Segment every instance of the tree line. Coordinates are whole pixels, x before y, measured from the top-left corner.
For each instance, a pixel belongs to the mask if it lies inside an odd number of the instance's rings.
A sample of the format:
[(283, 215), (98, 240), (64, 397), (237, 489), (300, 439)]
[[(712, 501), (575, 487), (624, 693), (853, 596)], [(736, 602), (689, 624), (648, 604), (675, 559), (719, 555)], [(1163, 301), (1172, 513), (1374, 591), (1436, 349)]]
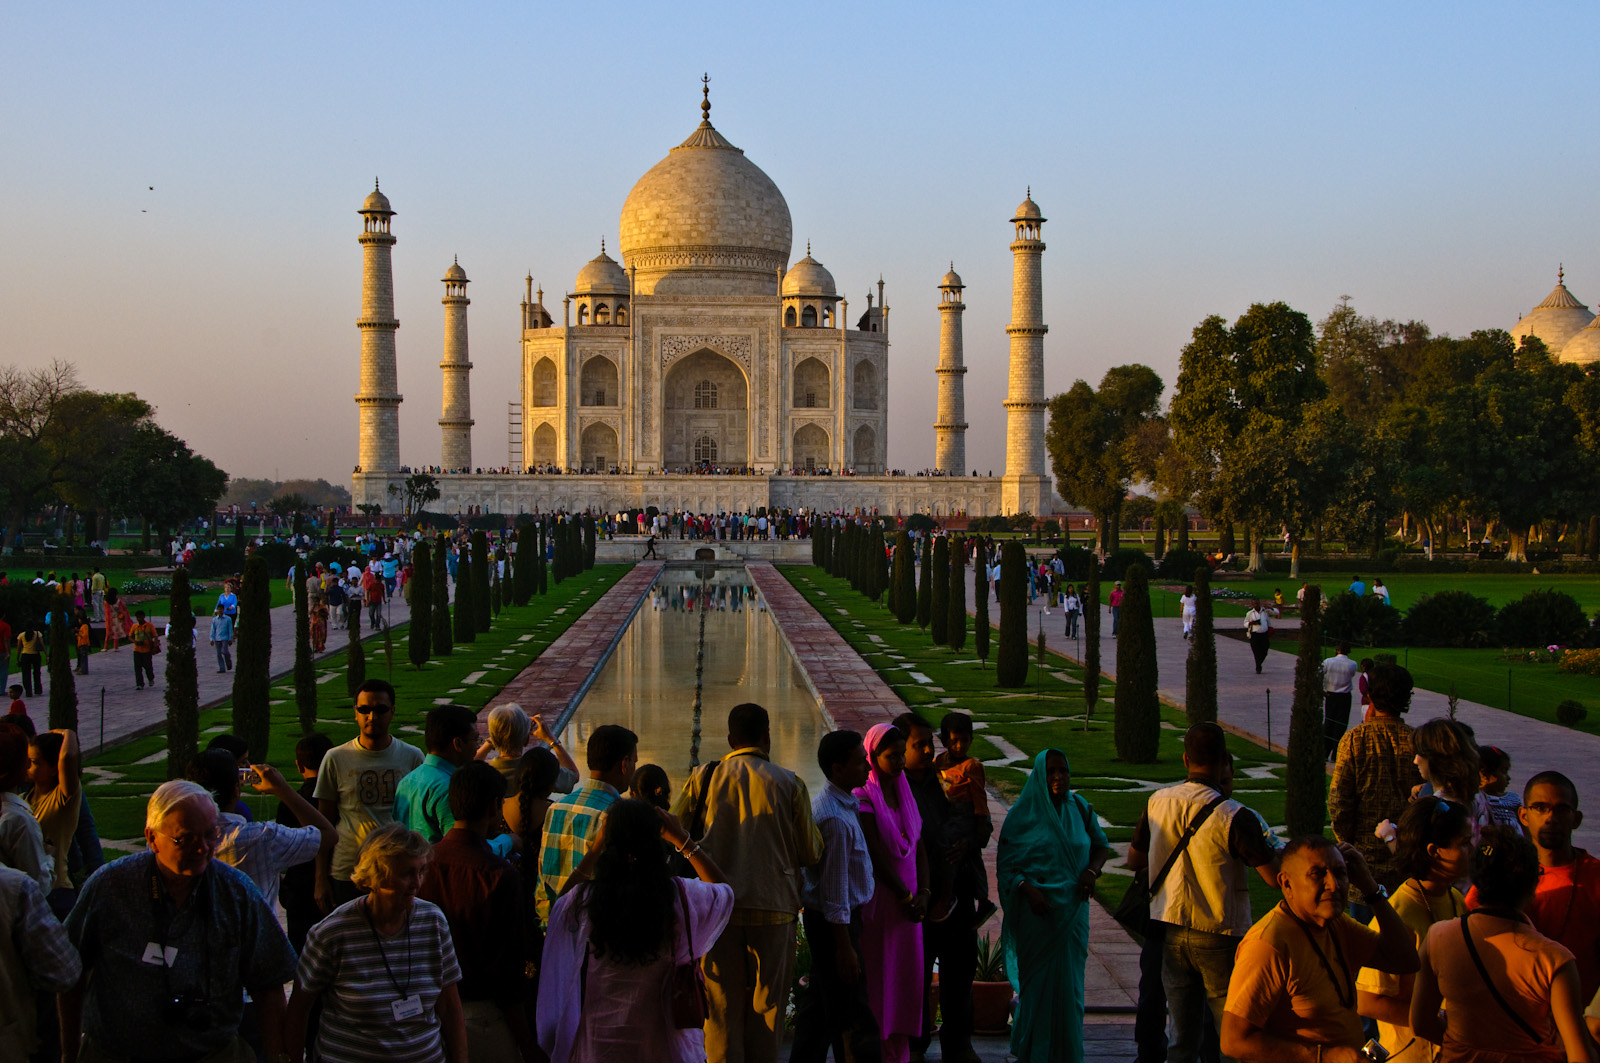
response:
[(136, 517), (164, 532), (196, 514), (211, 512), (227, 486), (228, 475), (155, 421), (155, 408), (133, 393), (101, 393), (83, 387), (72, 364), (60, 360), (41, 368), (0, 367), (0, 510), (13, 543), (26, 520), (46, 510), (63, 519), (68, 535), (80, 516), (86, 538), (104, 538), (112, 516)]
[(1404, 521), (1431, 550), (1458, 529), (1470, 543), (1479, 532), (1507, 542), (1507, 560), (1527, 559), (1530, 530), (1550, 540), (1600, 514), (1600, 376), (1552, 358), (1542, 341), (1531, 335), (1517, 345), (1505, 330), (1481, 330), (1463, 338), (1433, 334), (1426, 324), (1362, 317), (1345, 298), (1318, 324), (1283, 302), (1253, 305), (1232, 324), (1213, 314), (1197, 325), (1182, 352), (1176, 386), (1163, 413), (1164, 382), (1151, 368), (1136, 364), (1112, 367), (1096, 389), (1081, 379), (1051, 400), (1046, 442), (1061, 497), (1095, 514), (1104, 552), (1116, 550), (1122, 513), (1135, 483), (1150, 486), (1158, 521), (1182, 527), (1185, 507), (1193, 506), (1221, 530), (1223, 553), (1232, 553), (1236, 525), (1249, 536), (1250, 567), (1259, 570), (1264, 537), (1284, 538), (1296, 576), (1303, 543), (1337, 539), (1376, 555), (1396, 518)]

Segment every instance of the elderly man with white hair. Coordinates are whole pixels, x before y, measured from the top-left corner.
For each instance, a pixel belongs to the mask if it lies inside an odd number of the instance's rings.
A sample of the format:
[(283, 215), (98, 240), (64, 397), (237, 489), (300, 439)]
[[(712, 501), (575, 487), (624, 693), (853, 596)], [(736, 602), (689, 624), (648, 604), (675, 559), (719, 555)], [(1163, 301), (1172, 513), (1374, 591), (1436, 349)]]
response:
[(550, 749), (557, 759), (559, 768), (552, 792), (565, 794), (572, 792), (580, 777), (576, 763), (557, 737), (547, 730), (541, 715), (529, 715), (518, 703), (510, 702), (493, 707), (488, 714), (488, 740), (479, 747), (476, 758), (485, 759), (507, 779), (507, 794), (513, 797), (518, 793), (523, 765), (523, 757), (529, 746), (530, 736)]
[(195, 1060), (204, 1063), (250, 1063), (256, 1055), (239, 1034), (246, 989), (258, 1004), (265, 1055), (272, 1060), (282, 1051), (283, 985), (294, 976), (295, 954), (258, 889), (243, 872), (214, 859), (219, 834), (217, 808), (211, 793), (191, 781), (170, 781), (159, 786), (148, 803), (145, 836), (150, 851), (125, 856), (102, 867), (85, 884), (65, 928), (83, 960), (83, 978), (61, 997), (62, 1063), (102, 1063), (131, 1059)]

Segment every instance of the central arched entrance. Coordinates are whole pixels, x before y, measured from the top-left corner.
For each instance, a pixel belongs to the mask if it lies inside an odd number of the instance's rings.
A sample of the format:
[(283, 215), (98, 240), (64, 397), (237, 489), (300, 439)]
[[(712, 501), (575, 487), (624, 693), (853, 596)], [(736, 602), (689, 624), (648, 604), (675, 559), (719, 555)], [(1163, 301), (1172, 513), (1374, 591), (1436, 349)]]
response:
[(662, 459), (668, 469), (688, 468), (709, 463), (725, 467), (748, 466), (749, 392), (744, 373), (735, 362), (705, 347), (677, 361), (667, 372), (663, 386)]

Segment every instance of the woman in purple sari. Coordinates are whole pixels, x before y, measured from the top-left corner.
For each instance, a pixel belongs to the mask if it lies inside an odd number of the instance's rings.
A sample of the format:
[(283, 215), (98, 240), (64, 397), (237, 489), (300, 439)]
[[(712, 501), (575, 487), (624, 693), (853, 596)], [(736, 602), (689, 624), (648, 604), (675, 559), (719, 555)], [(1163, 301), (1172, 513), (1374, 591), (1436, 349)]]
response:
[(905, 736), (891, 724), (879, 724), (868, 731), (865, 744), (872, 765), (866, 785), (853, 791), (861, 800), (859, 819), (872, 860), (876, 890), (862, 912), (862, 965), (867, 984), (869, 1004), (880, 1030), (883, 1063), (907, 1063), (911, 1038), (922, 1032), (922, 922), (930, 896), (927, 861), (921, 838), (921, 817), (904, 775)]

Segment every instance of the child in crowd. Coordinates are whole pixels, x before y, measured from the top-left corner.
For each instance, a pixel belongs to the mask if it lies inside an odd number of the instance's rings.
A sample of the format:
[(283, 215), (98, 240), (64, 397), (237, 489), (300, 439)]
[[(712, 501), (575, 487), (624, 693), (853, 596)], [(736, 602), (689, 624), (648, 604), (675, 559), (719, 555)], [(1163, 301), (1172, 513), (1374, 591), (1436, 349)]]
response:
[(91, 629), (88, 618), (80, 608), (74, 620), (77, 662), (76, 667), (77, 674), (87, 675), (91, 638)]
[(318, 604), (312, 612), (310, 619), (310, 640), (312, 651), (317, 654), (325, 651), (328, 632), (328, 624), (329, 610), (326, 605)]
[(969, 755), (973, 734), (972, 719), (967, 713), (957, 711), (946, 714), (941, 721), (940, 738), (945, 750), (934, 759), (934, 767), (939, 773), (951, 805), (953, 820), (974, 820), (972, 837), (980, 843), (972, 849), (957, 873), (975, 888), (971, 891), (979, 900), (974, 927), (981, 927), (996, 910), (996, 905), (989, 897), (986, 872), (982, 860), (982, 851), (992, 837), (993, 828), (987, 800), (985, 774), (981, 762)]
[(19, 725), (31, 738), (36, 732), (35, 727), (27, 712), (27, 707), (23, 699), (24, 690), (21, 685), (13, 684), (7, 689), (12, 699), (7, 716), (8, 721)]
[[(312, 860), (286, 868), (281, 879), (279, 898), (286, 914), (287, 932), (291, 943), (298, 952), (303, 950), (309, 929), (323, 917), (315, 897), (316, 861)], [(307, 801), (312, 801), (317, 775), (324, 756), (334, 743), (326, 734), (315, 732), (300, 739), (295, 748), (296, 767), (303, 781), (300, 793)], [(299, 827), (305, 825), (280, 801), (275, 821), (287, 827)]]
[(1496, 746), (1483, 746), (1479, 748), (1481, 789), (1487, 800), (1491, 819), (1496, 823), (1522, 830), (1518, 813), (1522, 805), (1520, 794), (1508, 790), (1511, 760), (1508, 753)]

